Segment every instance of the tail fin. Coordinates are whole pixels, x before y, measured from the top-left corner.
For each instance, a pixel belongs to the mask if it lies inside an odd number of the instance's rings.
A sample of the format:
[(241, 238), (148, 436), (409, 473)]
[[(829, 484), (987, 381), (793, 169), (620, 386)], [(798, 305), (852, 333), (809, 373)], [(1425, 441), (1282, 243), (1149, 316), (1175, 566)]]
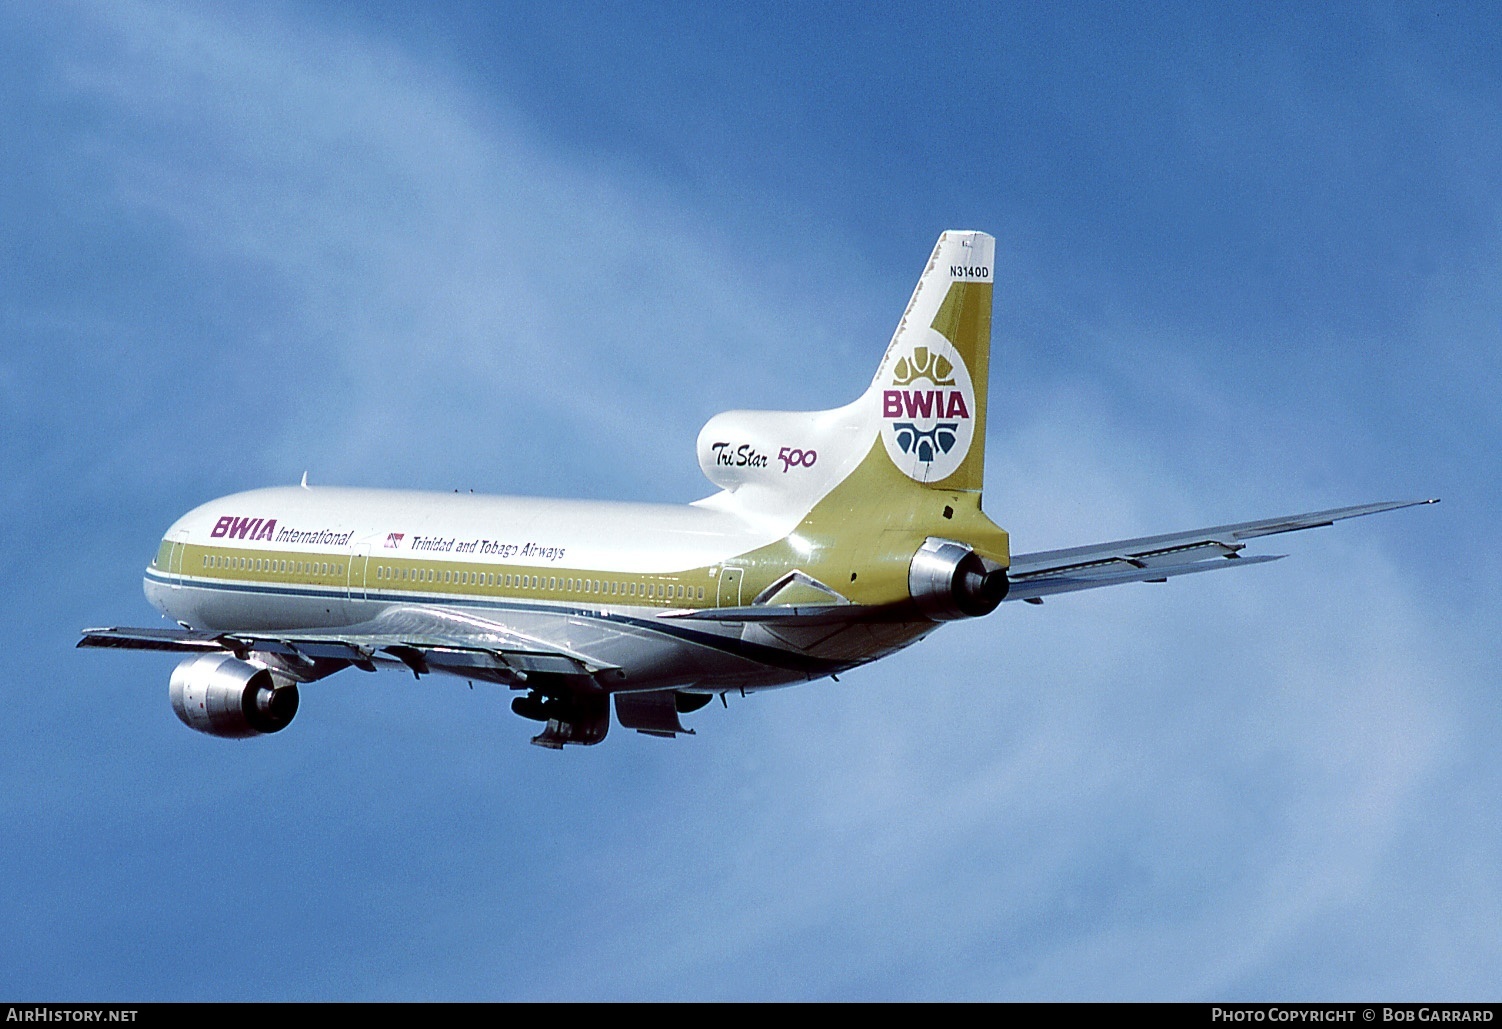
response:
[(978, 492), (982, 489), (994, 265), (994, 237), (978, 232), (948, 231), (941, 235), (866, 395), (878, 408), (877, 419), (887, 455), (905, 476), (928, 487), (948, 490)]
[(698, 456), (704, 475), (727, 492), (710, 500), (750, 512), (803, 515), (847, 481), (861, 480), (864, 495), (898, 499), (914, 490), (939, 490), (951, 494), (971, 494), (976, 511), (982, 486), (995, 238), (980, 232), (947, 231), (940, 236), (870, 386), (860, 398), (843, 407), (821, 412), (730, 411), (709, 420), (698, 437)]

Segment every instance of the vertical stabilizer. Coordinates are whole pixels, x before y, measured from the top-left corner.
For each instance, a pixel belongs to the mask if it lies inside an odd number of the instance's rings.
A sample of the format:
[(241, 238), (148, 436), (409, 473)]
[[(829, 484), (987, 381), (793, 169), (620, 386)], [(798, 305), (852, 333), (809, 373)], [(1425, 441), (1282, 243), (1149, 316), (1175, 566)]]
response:
[[(977, 603), (994, 605), (1005, 591), (1005, 578), (994, 575), (1010, 563), (1008, 536), (980, 508), (983, 482), (995, 241), (989, 234), (947, 230), (939, 238), (867, 390), (844, 407), (814, 412), (729, 411), (710, 420), (699, 435), (700, 467), (723, 491), (698, 503), (723, 508), (783, 529), (784, 538), (735, 559), (747, 577), (742, 587), (762, 591), (774, 584), (757, 578), (793, 568), (852, 602), (880, 605), (912, 597), (915, 554), (934, 552), (922, 564), (924, 576), (958, 574), (952, 555), (966, 553)], [(946, 609), (930, 618), (958, 617)]]
[(978, 515), (983, 478), (995, 238), (980, 232), (949, 230), (940, 236), (867, 390), (844, 407), (814, 412), (731, 411), (712, 418), (700, 432), (697, 457), (706, 476), (725, 491), (702, 502), (760, 515), (799, 519), (826, 500), (855, 520), (910, 521), (941, 492), (946, 498), (935, 510), (972, 510)]
[(982, 489), (994, 265), (994, 237), (980, 232), (950, 231), (942, 233), (893, 337), (865, 399), (875, 405), (884, 449), (895, 467), (914, 482), (944, 490), (978, 492)]

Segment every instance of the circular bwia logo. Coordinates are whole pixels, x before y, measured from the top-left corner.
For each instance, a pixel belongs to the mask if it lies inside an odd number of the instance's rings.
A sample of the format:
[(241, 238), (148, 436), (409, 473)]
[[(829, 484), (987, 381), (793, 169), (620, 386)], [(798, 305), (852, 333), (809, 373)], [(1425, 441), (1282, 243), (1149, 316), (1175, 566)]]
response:
[(939, 482), (956, 472), (967, 455), (973, 438), (975, 399), (970, 375), (962, 358), (949, 341), (932, 328), (912, 333), (886, 374), (889, 381), (884, 383), (880, 392), (882, 437), (891, 460), (904, 474), (920, 482)]

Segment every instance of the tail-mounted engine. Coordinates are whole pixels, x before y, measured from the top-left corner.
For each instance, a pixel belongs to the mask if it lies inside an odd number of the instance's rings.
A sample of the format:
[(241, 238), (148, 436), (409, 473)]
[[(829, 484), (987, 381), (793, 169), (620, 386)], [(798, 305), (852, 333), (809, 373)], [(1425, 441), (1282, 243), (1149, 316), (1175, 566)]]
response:
[(968, 546), (949, 540), (929, 538), (914, 556), (909, 569), (909, 592), (921, 612), (935, 622), (988, 615), (1003, 601), (1010, 587), (1004, 568), (987, 569), (985, 562)]
[(297, 710), (300, 698), (295, 684), (278, 685), (270, 671), (224, 653), (198, 656), (183, 662), (174, 670), (170, 682), (170, 698), (175, 714), (190, 728), (219, 737), (244, 738), (277, 732), (289, 725)]

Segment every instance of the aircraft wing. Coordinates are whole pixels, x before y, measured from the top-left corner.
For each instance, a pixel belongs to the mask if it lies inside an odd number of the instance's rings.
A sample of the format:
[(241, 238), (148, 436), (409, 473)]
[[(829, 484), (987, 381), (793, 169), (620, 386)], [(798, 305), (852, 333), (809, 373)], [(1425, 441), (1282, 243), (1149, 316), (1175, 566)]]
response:
[(253, 653), (277, 657), (281, 666), (292, 669), (303, 666), (317, 678), (348, 665), (374, 671), (376, 661), (399, 661), (417, 674), (438, 671), (502, 681), (523, 682), (532, 674), (590, 678), (619, 671), (617, 666), (591, 659), (588, 655), (519, 633), (494, 623), (455, 613), (404, 608), (386, 612), (376, 619), (342, 628), (319, 631), (300, 629), (214, 632), (202, 630), (154, 628), (98, 628), (85, 630), (77, 646), (193, 652), (229, 651), (242, 659)]
[(1132, 582), (1161, 582), (1172, 576), (1251, 565), (1279, 559), (1282, 555), (1241, 556), (1247, 539), (1330, 525), (1336, 521), (1438, 501), (1421, 500), (1369, 504), (1072, 548), (1013, 556), (1008, 575), (1012, 585), (1006, 599), (1038, 604), (1048, 595)]

